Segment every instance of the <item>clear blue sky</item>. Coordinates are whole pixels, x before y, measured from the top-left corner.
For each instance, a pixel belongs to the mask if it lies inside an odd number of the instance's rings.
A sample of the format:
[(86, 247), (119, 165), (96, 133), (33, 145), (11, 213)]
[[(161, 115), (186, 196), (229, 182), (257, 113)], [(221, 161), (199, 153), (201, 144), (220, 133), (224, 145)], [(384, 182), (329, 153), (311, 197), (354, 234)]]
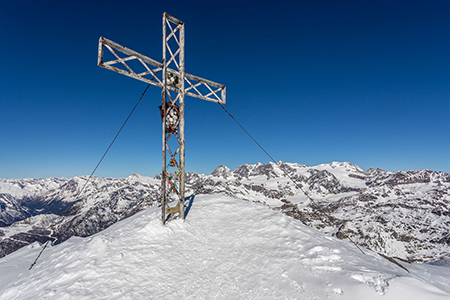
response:
[[(389, 171), (423, 169), (450, 172), (450, 1), (222, 1), (130, 1), (5, 1), (0, 8), (0, 129), (0, 178), (47, 177), (68, 177), (90, 174), (145, 88), (146, 84), (96, 66), (98, 38), (103, 36), (157, 60), (162, 58), (162, 12), (167, 12), (185, 22), (186, 36), (186, 72), (227, 85), (227, 108), (275, 159), (311, 165), (336, 161), (347, 161), (365, 168), (381, 168)], [(186, 170), (208, 174), (221, 164), (232, 168), (245, 163), (268, 162), (268, 158), (217, 104), (190, 97), (186, 102)], [(161, 97), (160, 88), (152, 86), (96, 173), (104, 177), (125, 177), (134, 173), (152, 177), (161, 171), (161, 125), (158, 107)]]

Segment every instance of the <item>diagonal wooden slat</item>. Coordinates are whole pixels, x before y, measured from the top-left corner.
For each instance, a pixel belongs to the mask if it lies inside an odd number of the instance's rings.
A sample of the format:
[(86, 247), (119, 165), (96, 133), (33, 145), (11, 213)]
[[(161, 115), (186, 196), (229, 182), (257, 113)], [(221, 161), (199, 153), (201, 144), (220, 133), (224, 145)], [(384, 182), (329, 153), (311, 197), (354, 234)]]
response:
[(175, 64), (177, 69), (180, 69), (179, 65), (176, 60), (176, 55), (180, 53), (181, 50), (179, 49), (174, 53), (176, 54), (173, 54), (171, 49), (169, 45), (168, 44), (166, 45), (168, 52), (169, 50), (170, 56), (171, 57), (167, 62), (167, 66), (169, 66), (173, 61)]
[(172, 38), (174, 38), (174, 39), (178, 45), (178, 47), (181, 47), (181, 45), (176, 35), (176, 33), (180, 28), (181, 30), (181, 25), (178, 25), (174, 30), (172, 27), (168, 19), (166, 23), (167, 24), (170, 30), (170, 34), (167, 36), (166, 41), (168, 41)]

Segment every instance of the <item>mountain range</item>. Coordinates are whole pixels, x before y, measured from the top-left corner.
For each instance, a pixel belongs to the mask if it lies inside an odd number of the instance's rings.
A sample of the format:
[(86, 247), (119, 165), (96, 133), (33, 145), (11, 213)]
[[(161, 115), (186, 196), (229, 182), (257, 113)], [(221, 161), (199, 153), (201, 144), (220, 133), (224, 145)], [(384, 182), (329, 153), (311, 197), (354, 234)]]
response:
[[(311, 167), (304, 164), (280, 162), (276, 163), (241, 165), (234, 170), (222, 165), (215, 169), (210, 175), (186, 173), (186, 196), (191, 197), (203, 194), (221, 194), (244, 200), (261, 203), (300, 221), (329, 235), (349, 240), (363, 249), (367, 248), (388, 257), (393, 257), (410, 262), (428, 262), (447, 257), (450, 253), (450, 174), (428, 170), (390, 172), (379, 169), (363, 170), (358, 166), (345, 162), (335, 162)], [(135, 174), (125, 178), (107, 178), (82, 176), (72, 178), (0, 179), (0, 258), (36, 241), (43, 243), (52, 237), (57, 245), (73, 236), (87, 237), (142, 210), (159, 204), (160, 197), (161, 175), (151, 178)]]

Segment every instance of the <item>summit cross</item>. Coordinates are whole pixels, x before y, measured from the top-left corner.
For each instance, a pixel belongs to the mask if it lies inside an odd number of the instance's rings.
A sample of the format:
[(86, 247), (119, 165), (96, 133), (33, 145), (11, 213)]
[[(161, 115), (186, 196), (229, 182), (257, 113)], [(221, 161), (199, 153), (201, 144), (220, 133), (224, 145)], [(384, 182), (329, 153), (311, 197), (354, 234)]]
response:
[[(162, 224), (175, 217), (177, 213), (180, 218), (185, 219), (185, 146), (184, 101), (185, 95), (222, 104), (226, 103), (226, 86), (185, 72), (184, 53), (185, 35), (184, 22), (164, 12), (163, 17), (163, 57), (161, 63), (148, 57), (100, 36), (98, 51), (98, 66), (108, 69), (158, 87), (162, 88), (162, 102), (160, 109), (162, 124), (162, 173), (161, 190)], [(105, 48), (110, 52), (106, 52), (112, 59), (104, 62), (104, 54)], [(178, 203), (173, 207), (169, 207), (169, 201), (178, 199)], [(166, 218), (170, 215), (170, 219)]]

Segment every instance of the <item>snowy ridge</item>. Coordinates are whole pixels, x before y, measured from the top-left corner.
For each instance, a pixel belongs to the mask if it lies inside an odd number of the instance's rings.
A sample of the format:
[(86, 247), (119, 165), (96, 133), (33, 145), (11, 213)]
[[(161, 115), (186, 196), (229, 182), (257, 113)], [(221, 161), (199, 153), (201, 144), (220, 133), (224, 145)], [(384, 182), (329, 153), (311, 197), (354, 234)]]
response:
[(221, 195), (200, 195), (192, 198), (187, 202), (188, 214), (185, 221), (176, 220), (163, 227), (159, 219), (159, 207), (153, 207), (115, 224), (101, 232), (86, 238), (73, 237), (67, 241), (44, 251), (39, 262), (31, 271), (27, 270), (41, 247), (35, 243), (0, 259), (0, 299), (181, 299), (347, 299), (393, 299), (397, 300), (424, 299), (431, 300), (450, 299), (450, 268), (447, 264), (435, 265), (418, 264), (408, 265), (409, 273), (368, 250), (365, 256), (350, 243), (326, 235), (266, 206)]
[[(242, 165), (231, 171), (227, 166), (220, 166), (209, 175), (186, 173), (186, 195), (220, 194), (255, 202), (263, 203), (329, 235), (340, 237), (348, 236), (360, 245), (390, 257), (397, 257), (409, 261), (433, 261), (450, 254), (450, 174), (425, 170), (393, 173), (379, 169), (364, 170), (347, 162), (334, 162), (311, 167), (301, 164), (281, 162), (277, 163)], [(88, 236), (106, 228), (117, 221), (158, 203), (161, 176), (150, 178), (135, 174), (125, 178), (120, 179), (94, 177), (83, 192), (78, 196), (88, 177), (84, 176), (67, 179), (49, 179), (48, 185), (43, 178), (38, 185), (31, 180), (0, 180), (0, 221), (7, 225), (12, 223), (11, 216), (15, 214), (17, 222), (33, 215), (44, 214), (49, 215), (49, 226), (43, 227), (30, 218), (27, 222), (28, 228), (22, 223), (15, 223), (6, 227), (0, 227), (0, 257), (12, 252), (35, 241), (43, 242), (48, 239), (49, 232), (60, 227), (57, 244), (73, 236)], [(63, 219), (54, 217), (74, 202), (67, 216)], [(297, 187), (299, 186), (312, 198), (313, 202)], [(321, 211), (333, 217), (334, 221), (330, 221)], [(296, 184), (284, 175), (286, 171)], [(16, 190), (22, 185), (21, 191)]]

